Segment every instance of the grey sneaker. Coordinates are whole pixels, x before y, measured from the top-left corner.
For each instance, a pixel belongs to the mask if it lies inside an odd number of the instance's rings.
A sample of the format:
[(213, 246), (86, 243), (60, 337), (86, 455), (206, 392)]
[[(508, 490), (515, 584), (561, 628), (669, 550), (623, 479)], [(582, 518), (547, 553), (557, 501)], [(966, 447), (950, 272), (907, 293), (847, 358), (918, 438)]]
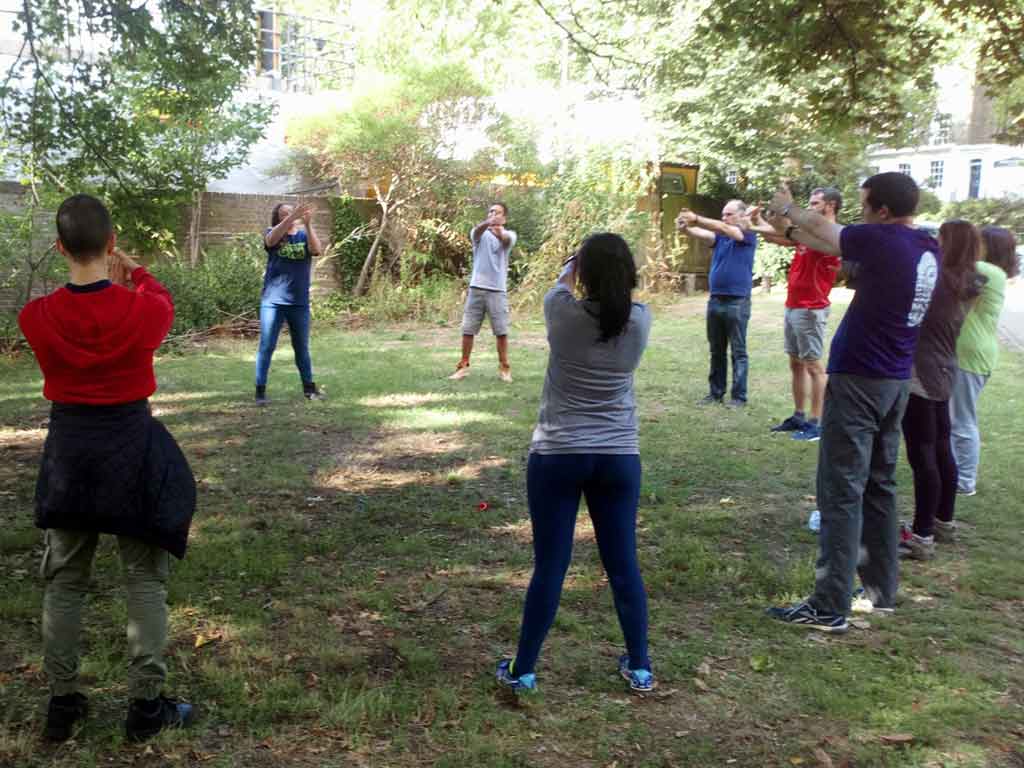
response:
[(954, 543), (957, 539), (957, 525), (955, 521), (943, 522), (945, 521), (935, 520), (934, 539), (936, 543)]
[(925, 561), (934, 558), (935, 542), (934, 536), (922, 537), (909, 531), (905, 531), (910, 535), (905, 537), (901, 536), (901, 540), (899, 544), (899, 557), (901, 558)]

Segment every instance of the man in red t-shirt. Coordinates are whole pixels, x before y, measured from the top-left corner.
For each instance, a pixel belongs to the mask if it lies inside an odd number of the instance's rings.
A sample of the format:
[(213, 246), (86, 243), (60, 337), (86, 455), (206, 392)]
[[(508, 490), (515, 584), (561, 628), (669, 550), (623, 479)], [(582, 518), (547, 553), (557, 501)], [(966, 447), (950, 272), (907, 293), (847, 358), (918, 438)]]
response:
[[(752, 228), (770, 242), (796, 248), (788, 275), (784, 347), (790, 359), (794, 413), (779, 424), (771, 428), (771, 432), (792, 432), (794, 440), (817, 441), (820, 437), (820, 422), (827, 379), (827, 375), (822, 361), (826, 328), (830, 305), (829, 295), (841, 263), (839, 257), (811, 249), (786, 237), (779, 237), (771, 225), (761, 219), (755, 208), (756, 221), (752, 217)], [(834, 223), (843, 200), (837, 188), (816, 188), (810, 195), (808, 207)], [(809, 415), (805, 408), (809, 401)]]
[(163, 657), (167, 634), (166, 586), (170, 554), (183, 557), (196, 500), (193, 474), (173, 438), (151, 414), (147, 398), (157, 389), (152, 357), (171, 327), (175, 310), (170, 293), (143, 268), (115, 247), (116, 238), (109, 212), (99, 199), (79, 194), (64, 200), (57, 213), (57, 248), (69, 266), (69, 282), (52, 293), (29, 302), (19, 314), (19, 324), (44, 376), (43, 394), (52, 404), (35, 497), (35, 524), (46, 531), (42, 573), (46, 583), (42, 619), (43, 665), (51, 690), (44, 737), (52, 741), (66, 741), (88, 711), (88, 700), (79, 688), (80, 616), (90, 585), (93, 559), (100, 533), (117, 535), (127, 597), (129, 705), (124, 729), (129, 740), (142, 740), (166, 728), (186, 726), (193, 717), (192, 705), (162, 696), (161, 689), (167, 672)]

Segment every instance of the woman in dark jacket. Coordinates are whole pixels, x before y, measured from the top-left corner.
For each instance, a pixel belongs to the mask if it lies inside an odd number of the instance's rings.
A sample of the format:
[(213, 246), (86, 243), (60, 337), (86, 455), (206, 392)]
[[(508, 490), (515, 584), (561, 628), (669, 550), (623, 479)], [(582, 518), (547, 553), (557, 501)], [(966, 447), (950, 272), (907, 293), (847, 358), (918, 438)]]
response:
[(953, 521), (957, 481), (957, 466), (951, 449), (949, 401), (957, 368), (956, 342), (972, 302), (980, 293), (984, 280), (974, 269), (981, 248), (978, 230), (966, 220), (952, 220), (944, 223), (939, 232), (942, 260), (938, 280), (927, 312), (923, 321), (914, 360), (909, 399), (902, 424), (908, 457), (914, 476), (915, 512), (912, 530), (902, 530), (899, 555), (914, 559), (929, 559), (933, 556), (935, 541), (951, 541), (955, 528)]

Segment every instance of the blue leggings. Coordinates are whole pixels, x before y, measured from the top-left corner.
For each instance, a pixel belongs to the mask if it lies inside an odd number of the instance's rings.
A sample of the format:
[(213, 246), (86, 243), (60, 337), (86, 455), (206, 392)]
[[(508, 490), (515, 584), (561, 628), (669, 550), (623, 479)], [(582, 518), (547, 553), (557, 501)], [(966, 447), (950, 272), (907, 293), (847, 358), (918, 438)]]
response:
[(256, 386), (266, 386), (271, 361), (282, 325), (287, 321), (296, 364), (303, 384), (313, 383), (312, 365), (309, 351), (310, 309), (308, 305), (282, 305), (260, 304), (260, 336), (256, 362)]
[(532, 672), (545, 637), (554, 622), (565, 576), (571, 560), (575, 525), (581, 494), (586, 498), (602, 562), (608, 576), (632, 669), (650, 669), (647, 640), (648, 625), (647, 600), (636, 553), (636, 520), (640, 486), (641, 466), (639, 455), (575, 454), (546, 455), (531, 453), (527, 473), (528, 502), (532, 525), (535, 563), (534, 571), (527, 593), (518, 650), (513, 669), (515, 675)]

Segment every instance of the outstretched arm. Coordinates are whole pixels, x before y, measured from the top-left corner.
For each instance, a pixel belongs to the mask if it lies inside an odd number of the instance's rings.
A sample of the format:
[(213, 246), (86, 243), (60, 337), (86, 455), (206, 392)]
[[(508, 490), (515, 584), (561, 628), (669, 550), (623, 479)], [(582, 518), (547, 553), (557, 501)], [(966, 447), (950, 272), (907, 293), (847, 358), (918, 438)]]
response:
[(770, 207), (774, 214), (772, 225), (778, 229), (779, 224), (775, 219), (788, 219), (795, 227), (791, 232), (791, 237), (813, 249), (840, 256), (840, 236), (843, 226), (830, 221), (816, 212), (802, 209), (794, 203), (789, 189), (783, 186), (776, 192)]
[(731, 225), (719, 220), (700, 216), (691, 210), (683, 209), (677, 218), (677, 224), (681, 221), (689, 228), (699, 228), (712, 233), (712, 241), (715, 233), (721, 234), (741, 242), (745, 240), (744, 230), (740, 226)]

